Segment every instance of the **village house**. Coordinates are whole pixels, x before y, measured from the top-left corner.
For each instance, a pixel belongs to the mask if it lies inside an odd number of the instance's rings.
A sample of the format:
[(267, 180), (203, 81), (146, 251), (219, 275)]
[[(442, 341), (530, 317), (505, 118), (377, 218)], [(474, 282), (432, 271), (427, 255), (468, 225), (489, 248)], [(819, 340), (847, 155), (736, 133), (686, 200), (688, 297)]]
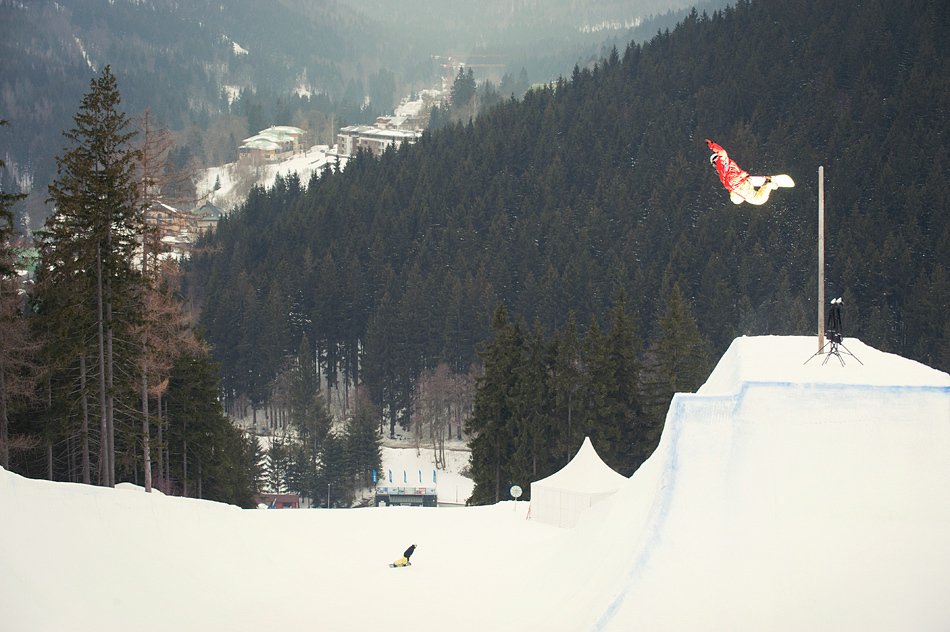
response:
[(200, 233), (206, 231), (213, 231), (224, 212), (210, 201), (206, 201), (191, 211), (181, 210), (161, 202), (154, 203), (146, 210), (145, 219), (147, 225), (154, 228), (165, 252), (164, 256), (168, 256), (178, 259), (183, 259), (189, 256), (194, 242)]
[(352, 157), (362, 148), (378, 158), (390, 145), (397, 149), (404, 143), (414, 144), (421, 136), (427, 124), (429, 112), (436, 101), (437, 92), (426, 92), (421, 98), (411, 101), (403, 101), (392, 115), (377, 117), (374, 125), (354, 125), (341, 128), (338, 134), (337, 152), (341, 157)]
[(305, 146), (306, 130), (291, 126), (272, 126), (259, 132), (254, 136), (244, 139), (239, 148), (239, 159), (257, 164), (273, 162), (303, 150)]
[(193, 216), (190, 213), (183, 211), (161, 202), (156, 202), (147, 209), (145, 215), (146, 224), (157, 228), (160, 235), (163, 236), (187, 232), (195, 228)]
[(190, 251), (192, 240), (197, 233), (197, 227), (193, 214), (186, 211), (180, 210), (162, 202), (156, 202), (146, 209), (145, 216), (146, 224), (156, 229), (158, 238), (170, 256), (181, 259), (185, 257)]
[(341, 128), (338, 135), (338, 151), (341, 156), (352, 157), (362, 148), (378, 158), (390, 146), (397, 149), (404, 143), (414, 143), (422, 136), (422, 131), (411, 131), (395, 129), (387, 129), (376, 126), (362, 125), (354, 125)]
[(206, 201), (201, 205), (196, 207), (193, 213), (198, 232), (213, 231), (224, 212), (210, 201)]

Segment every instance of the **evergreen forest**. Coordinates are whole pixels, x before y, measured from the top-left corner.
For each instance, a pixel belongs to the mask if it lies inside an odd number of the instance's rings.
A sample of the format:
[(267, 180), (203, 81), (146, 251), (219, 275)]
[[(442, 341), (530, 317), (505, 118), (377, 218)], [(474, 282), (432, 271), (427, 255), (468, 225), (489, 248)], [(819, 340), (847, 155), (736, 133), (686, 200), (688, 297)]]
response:
[[(599, 64), (500, 104), (465, 124), (450, 125), (377, 160), (362, 154), (341, 172), (329, 171), (305, 184), (290, 176), (269, 190), (258, 189), (205, 241), (189, 270), (190, 294), (203, 309), (202, 321), (221, 367), (225, 397), (261, 406), (272, 397), (274, 381), (293, 364), (301, 339), (306, 335), (331, 387), (364, 386), (391, 424), (409, 425), (418, 378), (443, 362), (458, 374), (477, 373), (481, 390), (488, 387), (500, 338), (536, 338), (548, 348), (575, 326), (581, 339), (610, 331), (609, 313), (621, 308), (635, 339), (637, 404), (615, 419), (607, 462), (628, 474), (646, 457), (658, 432), (634, 429), (649, 417), (648, 392), (658, 380), (676, 380), (658, 370), (657, 346), (674, 296), (684, 297), (682, 327), (696, 326), (694, 363), (703, 373), (737, 335), (816, 333), (818, 168), (824, 169), (826, 297), (843, 297), (845, 335), (944, 370), (950, 369), (950, 249), (950, 164), (947, 117), (950, 110), (950, 6), (940, 1), (757, 0), (708, 14), (693, 12), (674, 29), (607, 55)], [(776, 191), (765, 207), (733, 206), (709, 163), (706, 137), (719, 142), (742, 167), (753, 174), (790, 173), (798, 186)], [(529, 423), (513, 412), (480, 413), (476, 394), (472, 430), (486, 441), (507, 414), (514, 425)], [(527, 461), (543, 476), (572, 449), (542, 441)], [(476, 480), (486, 500), (497, 497), (503, 468)], [(565, 421), (553, 415), (531, 423), (543, 426)], [(527, 351), (532, 345), (509, 339), (509, 346)], [(597, 408), (590, 392), (582, 405)], [(508, 384), (507, 406), (517, 399)]]

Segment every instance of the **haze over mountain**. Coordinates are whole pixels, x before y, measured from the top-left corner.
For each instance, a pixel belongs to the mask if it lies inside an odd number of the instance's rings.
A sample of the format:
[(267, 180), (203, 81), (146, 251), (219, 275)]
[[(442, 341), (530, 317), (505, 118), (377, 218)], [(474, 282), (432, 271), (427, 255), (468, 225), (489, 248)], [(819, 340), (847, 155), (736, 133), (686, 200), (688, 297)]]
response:
[[(182, 168), (225, 163), (237, 140), (271, 124), (299, 124), (312, 129), (319, 139), (331, 139), (334, 126), (362, 121), (392, 110), (392, 105), (412, 91), (435, 86), (447, 74), (446, 55), (474, 64), (469, 53), (492, 53), (491, 63), (477, 68), (479, 80), (527, 69), (532, 81), (548, 81), (598, 57), (605, 39), (615, 34), (629, 39), (638, 19), (687, 6), (686, 0), (646, 1), (626, 4), (589, 1), (513, 5), (501, 2), (478, 3), (477, 12), (460, 2), (373, 3), (356, 0), (285, 0), (263, 3), (250, 0), (199, 0), (184, 3), (167, 0), (39, 0), (28, 2), (1, 0), (0, 9), (0, 116), (11, 123), (0, 138), (0, 152), (6, 159), (3, 190), (38, 191), (27, 203), (36, 227), (44, 216), (45, 187), (54, 170), (53, 156), (63, 147), (61, 132), (67, 129), (90, 80), (108, 63), (119, 78), (124, 110), (134, 115), (149, 108), (159, 123), (180, 132), (178, 160)], [(639, 34), (641, 39), (674, 20), (672, 14)]]

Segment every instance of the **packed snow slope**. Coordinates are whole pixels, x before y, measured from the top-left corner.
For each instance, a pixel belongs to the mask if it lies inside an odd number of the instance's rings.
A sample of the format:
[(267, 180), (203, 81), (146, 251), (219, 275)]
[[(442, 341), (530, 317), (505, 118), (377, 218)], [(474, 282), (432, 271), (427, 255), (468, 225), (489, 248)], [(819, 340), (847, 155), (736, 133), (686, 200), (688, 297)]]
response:
[[(571, 530), (526, 520), (527, 502), (472, 508), (246, 511), (214, 503), (26, 479), (0, 470), (0, 626), (10, 632), (53, 630), (368, 630), (439, 630), (950, 630), (950, 487), (950, 375), (845, 339), (853, 357), (808, 359), (818, 348), (814, 337), (737, 338), (698, 393), (675, 395), (657, 452), (609, 499), (591, 508)], [(387, 567), (411, 542), (419, 545), (410, 568)]]
[(698, 393), (674, 396), (658, 449), (612, 499), (610, 508), (577, 529), (564, 558), (598, 560), (550, 595), (579, 604), (574, 618), (552, 617), (547, 621), (564, 629), (625, 630), (950, 630), (950, 486), (950, 376), (915, 362), (875, 350), (852, 338), (843, 341), (855, 357), (819, 356), (805, 363), (817, 349), (816, 337), (759, 337), (736, 339)]

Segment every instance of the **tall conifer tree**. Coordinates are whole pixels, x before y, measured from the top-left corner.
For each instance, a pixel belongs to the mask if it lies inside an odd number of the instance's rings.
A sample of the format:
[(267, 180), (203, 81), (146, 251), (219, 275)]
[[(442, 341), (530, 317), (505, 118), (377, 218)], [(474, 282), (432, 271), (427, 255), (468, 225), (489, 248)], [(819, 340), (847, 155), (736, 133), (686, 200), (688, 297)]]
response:
[(536, 321), (531, 331), (527, 336), (520, 364), (515, 373), (515, 388), (512, 399), (514, 438), (515, 443), (511, 466), (512, 482), (524, 485), (540, 478), (539, 472), (546, 471), (552, 455), (551, 437), (554, 431), (551, 425), (551, 403), (547, 348), (540, 322)]
[[(78, 307), (84, 322), (94, 324), (95, 355), (97, 359), (100, 444), (100, 482), (111, 487), (116, 483), (115, 409), (116, 379), (132, 372), (116, 370), (116, 336), (126, 337), (136, 311), (134, 304), (139, 275), (133, 263), (133, 256), (140, 243), (143, 226), (134, 173), (137, 152), (128, 145), (134, 134), (128, 131), (129, 118), (117, 108), (121, 101), (115, 77), (107, 65), (99, 78), (93, 79), (74, 121), (75, 127), (63, 134), (72, 145), (57, 161), (57, 178), (49, 187), (50, 198), (55, 207), (42, 235), (43, 293), (70, 293), (64, 304)], [(90, 353), (80, 342), (76, 351), (84, 356)], [(69, 319), (68, 309), (59, 314)]]
[(471, 450), (472, 474), (475, 484), (472, 496), (468, 501), (472, 504), (487, 504), (497, 502), (502, 499), (502, 488), (509, 476), (510, 453), (513, 448), (512, 400), (515, 383), (516, 369), (520, 364), (524, 334), (519, 326), (509, 321), (507, 312), (503, 305), (499, 305), (495, 312), (492, 322), (495, 338), (488, 343), (480, 355), (485, 368), (484, 375), (478, 378), (472, 414), (466, 428), (472, 436), (470, 443)]
[(614, 467), (626, 475), (632, 474), (640, 462), (634, 456), (635, 450), (630, 449), (643, 440), (641, 429), (642, 420), (642, 408), (640, 378), (641, 369), (638, 355), (641, 345), (636, 332), (633, 319), (626, 309), (626, 296), (621, 292), (609, 314), (609, 329), (607, 335), (611, 381), (608, 393), (610, 422), (617, 428), (620, 436), (619, 444), (609, 451), (605, 445), (599, 448), (608, 453), (613, 452)]
[(582, 373), (580, 344), (577, 331), (576, 317), (573, 311), (569, 315), (564, 329), (558, 332), (552, 345), (552, 371), (551, 375), (554, 416), (553, 422), (558, 429), (554, 450), (555, 462), (563, 466), (572, 458), (582, 443), (583, 435), (579, 428), (578, 404)]
[[(0, 467), (9, 469), (9, 417), (11, 404), (15, 399), (29, 395), (32, 389), (30, 358), (36, 346), (30, 338), (26, 320), (23, 313), (16, 267), (16, 251), (13, 245), (14, 229), (14, 216), (11, 205), (24, 196), (0, 192), (0, 329), (3, 333), (0, 337)], [(6, 125), (6, 121), (0, 119), (0, 126)], [(4, 168), (4, 162), (0, 159), (0, 169)]]

